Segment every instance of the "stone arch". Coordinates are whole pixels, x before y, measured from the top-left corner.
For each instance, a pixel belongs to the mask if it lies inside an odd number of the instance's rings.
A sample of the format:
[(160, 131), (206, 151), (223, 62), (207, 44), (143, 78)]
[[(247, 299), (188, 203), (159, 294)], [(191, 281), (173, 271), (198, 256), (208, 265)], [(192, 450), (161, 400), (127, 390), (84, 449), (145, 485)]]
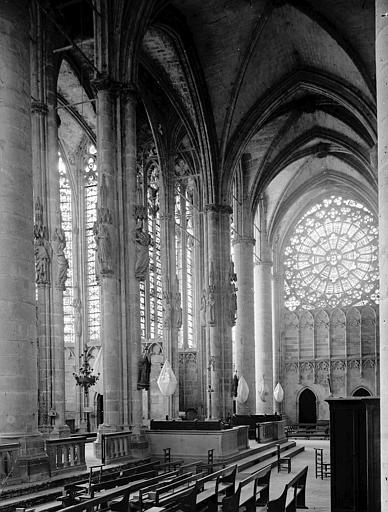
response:
[(315, 315), (314, 322), (315, 351), (315, 358), (322, 358), (327, 357), (328, 352), (329, 348), (329, 327), (330, 323), (328, 313), (322, 309), (318, 309)]
[(308, 387), (304, 387), (299, 393), (297, 399), (298, 421), (300, 423), (316, 423), (317, 419), (317, 413), (318, 401), (316, 396), (314, 392)]
[(368, 306), (364, 306), (361, 310), (361, 356), (373, 355), (375, 354), (376, 340), (376, 315), (375, 311), (372, 307)]
[(353, 396), (358, 396), (362, 397), (369, 396), (373, 396), (372, 393), (366, 386), (362, 385), (355, 388), (351, 394)]
[(344, 357), (346, 352), (346, 321), (345, 314), (340, 308), (334, 308), (330, 316), (330, 355), (336, 357)]
[(349, 309), (346, 314), (346, 333), (347, 355), (353, 357), (360, 356), (361, 342), (361, 315), (359, 309), (354, 307)]
[(300, 344), (299, 342), (300, 358), (303, 359), (312, 359), (314, 354), (314, 320), (313, 316), (310, 311), (303, 311), (300, 316), (299, 323), (299, 334)]
[(295, 359), (298, 357), (299, 335), (299, 320), (297, 315), (292, 312), (286, 311), (284, 315), (283, 323), (284, 327), (283, 334), (284, 350), (284, 354), (285, 360), (290, 359)]

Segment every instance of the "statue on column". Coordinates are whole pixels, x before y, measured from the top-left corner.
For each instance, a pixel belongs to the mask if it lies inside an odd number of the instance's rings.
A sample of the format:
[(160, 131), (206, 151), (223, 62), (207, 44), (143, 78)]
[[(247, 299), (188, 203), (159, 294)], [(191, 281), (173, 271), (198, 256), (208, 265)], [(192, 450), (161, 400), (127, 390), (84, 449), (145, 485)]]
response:
[(171, 310), (172, 308), (170, 300), (170, 296), (169, 292), (163, 292), (163, 321), (164, 327), (169, 328), (171, 325)]
[(145, 389), (143, 390), (149, 390), (150, 384), (151, 362), (151, 358), (147, 351), (144, 351), (139, 360), (138, 365), (138, 369), (137, 390)]
[(107, 225), (99, 219), (94, 223), (93, 230), (94, 236), (96, 244), (96, 276), (104, 275), (108, 275), (113, 273), (112, 264), (112, 247), (110, 234)]
[(73, 301), (74, 315), (74, 329), (76, 336), (80, 337), (82, 334), (82, 304), (80, 299), (76, 297)]
[(148, 271), (149, 265), (149, 247), (152, 243), (151, 237), (148, 233), (144, 231), (142, 225), (142, 223), (139, 219), (136, 229), (135, 239), (136, 245), (136, 254), (135, 277), (140, 281), (144, 281), (146, 277)]
[(49, 284), (49, 269), (50, 257), (51, 249), (49, 243), (45, 239), (41, 238), (36, 238), (34, 244), (35, 263), (36, 279), (36, 284)]
[(52, 250), (49, 241), (48, 243), (47, 228), (43, 222), (43, 205), (42, 205), (39, 197), (38, 196), (35, 205), (34, 243), (35, 266), (36, 276), (36, 284), (49, 284), (49, 268)]
[(68, 275), (69, 264), (67, 258), (65, 257), (64, 250), (66, 246), (66, 240), (65, 233), (60, 223), (62, 219), (59, 212), (59, 225), (55, 229), (54, 236), (54, 240), (56, 243), (56, 255), (57, 267), (56, 288), (65, 292), (66, 286), (65, 286)]
[(181, 294), (179, 290), (179, 283), (178, 276), (176, 276), (175, 283), (176, 290), (175, 295), (175, 305), (174, 309), (175, 317), (175, 327), (179, 330), (182, 326), (182, 315), (181, 298)]
[(207, 302), (206, 291), (207, 290), (203, 289), (201, 298), (200, 307), (200, 312), (201, 324), (204, 325), (206, 324), (206, 304)]
[(229, 295), (228, 293), (229, 299), (229, 305), (228, 309), (230, 326), (232, 327), (236, 325), (237, 313), (237, 293), (238, 289), (235, 284), (237, 281), (237, 276), (234, 270), (234, 263), (231, 258), (229, 269)]
[(216, 290), (214, 274), (213, 262), (211, 262), (211, 266), (209, 274), (209, 284), (208, 289), (207, 304), (208, 322), (211, 326), (215, 325), (215, 307), (216, 301), (215, 288)]

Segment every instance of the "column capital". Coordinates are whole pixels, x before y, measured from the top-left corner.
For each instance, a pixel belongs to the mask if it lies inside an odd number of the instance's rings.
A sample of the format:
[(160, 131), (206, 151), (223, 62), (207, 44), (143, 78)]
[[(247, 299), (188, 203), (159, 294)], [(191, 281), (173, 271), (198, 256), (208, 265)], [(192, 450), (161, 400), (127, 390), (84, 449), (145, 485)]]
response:
[(242, 244), (251, 245), (255, 245), (256, 241), (255, 238), (247, 236), (238, 235), (232, 242), (233, 247), (234, 246), (241, 243)]
[(232, 214), (233, 210), (231, 206), (229, 205), (222, 205), (213, 203), (209, 203), (204, 206), (205, 213), (206, 212), (223, 213)]
[(93, 80), (92, 83), (97, 92), (102, 91), (109, 91), (112, 95), (119, 96), (126, 101), (130, 100), (137, 101), (138, 97), (138, 90), (133, 82), (123, 82), (117, 81), (113, 79), (107, 75), (101, 75), (101, 76)]
[(48, 112), (48, 108), (47, 104), (44, 103), (39, 101), (33, 100), (31, 103), (31, 112), (34, 114), (38, 114), (42, 116), (47, 116)]
[(265, 259), (263, 260), (256, 260), (254, 263), (255, 266), (265, 265), (269, 266), (273, 266), (273, 262), (269, 259)]

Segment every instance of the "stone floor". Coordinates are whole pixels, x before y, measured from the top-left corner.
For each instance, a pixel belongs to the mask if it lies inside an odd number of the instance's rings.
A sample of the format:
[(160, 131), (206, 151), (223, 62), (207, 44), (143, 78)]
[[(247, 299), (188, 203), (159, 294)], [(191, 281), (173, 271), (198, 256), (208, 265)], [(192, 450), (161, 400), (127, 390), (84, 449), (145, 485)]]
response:
[(307, 465), (308, 469), (306, 489), (306, 504), (309, 511), (326, 512), (330, 512), (330, 478), (320, 479), (315, 479), (315, 455), (314, 448), (324, 448), (324, 460), (329, 461), (330, 457), (329, 440), (303, 440), (297, 439), (297, 445), (305, 445), (305, 450), (292, 459), (291, 474), (289, 474), (285, 471), (278, 473), (276, 469), (272, 469), (270, 489), (270, 499), (276, 498), (280, 495), (284, 488), (285, 483), (290, 480), (290, 475), (294, 475), (301, 469)]

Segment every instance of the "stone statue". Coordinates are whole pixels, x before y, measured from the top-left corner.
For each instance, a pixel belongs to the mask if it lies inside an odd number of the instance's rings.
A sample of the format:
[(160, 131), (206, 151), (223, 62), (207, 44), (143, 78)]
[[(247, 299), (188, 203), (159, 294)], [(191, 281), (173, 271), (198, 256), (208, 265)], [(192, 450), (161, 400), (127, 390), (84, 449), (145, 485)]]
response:
[(148, 271), (149, 263), (149, 247), (151, 244), (151, 238), (148, 233), (144, 232), (140, 224), (136, 229), (136, 257), (135, 276), (139, 281), (143, 281), (146, 277)]
[(206, 291), (207, 290), (203, 289), (201, 299), (200, 306), (200, 310), (201, 324), (206, 324), (206, 301), (207, 303), (206, 296)]
[(210, 285), (209, 288), (207, 302), (208, 322), (210, 326), (215, 324), (215, 304), (216, 300), (215, 295), (215, 289), (214, 285)]
[(163, 295), (163, 321), (164, 327), (169, 328), (171, 325), (171, 306), (169, 294), (168, 292), (164, 292)]
[(34, 245), (35, 262), (36, 278), (36, 284), (49, 284), (49, 274), (50, 252), (50, 247), (47, 241), (43, 238), (36, 238)]
[(234, 283), (233, 280), (230, 284), (229, 293), (229, 313), (230, 325), (233, 326), (236, 324), (237, 304), (237, 288)]
[(56, 243), (56, 256), (57, 268), (56, 287), (60, 290), (66, 290), (66, 282), (68, 275), (69, 264), (67, 258), (65, 257), (64, 250), (66, 246), (66, 239), (64, 230), (60, 227), (56, 227), (54, 234), (54, 240)]
[(149, 390), (150, 384), (151, 360), (147, 353), (143, 353), (139, 360), (138, 365), (138, 369), (137, 390), (145, 389), (143, 390)]
[(175, 279), (175, 289), (176, 287), (175, 300), (174, 310), (175, 316), (175, 327), (179, 330), (182, 326), (182, 315), (181, 298), (181, 294), (179, 288), (179, 283), (178, 276), (176, 276)]
[(76, 336), (81, 336), (82, 332), (82, 304), (80, 299), (76, 297), (73, 301), (74, 315), (74, 329)]
[(95, 222), (94, 224), (93, 231), (96, 244), (96, 276), (102, 275), (113, 274), (112, 265), (112, 249), (111, 240), (108, 228), (104, 223), (100, 222)]

